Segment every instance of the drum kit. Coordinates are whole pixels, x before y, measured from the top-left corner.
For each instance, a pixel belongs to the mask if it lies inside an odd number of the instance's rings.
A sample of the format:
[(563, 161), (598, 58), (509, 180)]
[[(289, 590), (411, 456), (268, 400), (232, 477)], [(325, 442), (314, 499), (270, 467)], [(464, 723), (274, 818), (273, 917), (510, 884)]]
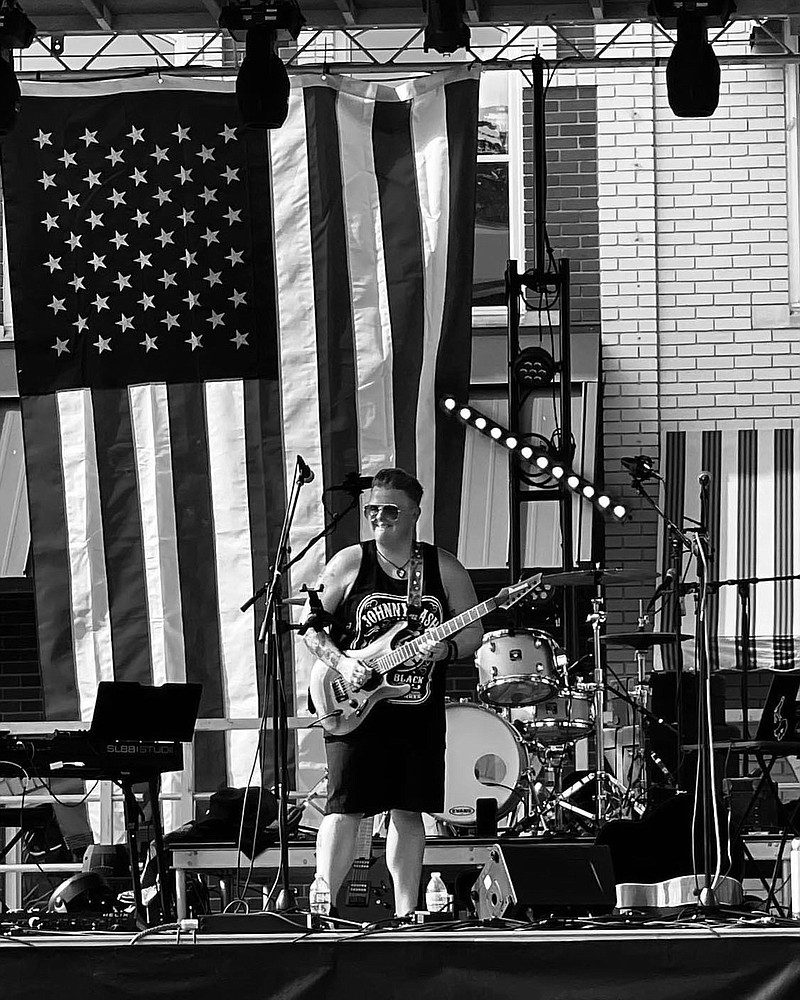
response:
[[(447, 738), (444, 811), (434, 816), (438, 831), (456, 834), (481, 826), (481, 808), (510, 835), (566, 834), (593, 831), (609, 819), (637, 817), (645, 808), (647, 791), (644, 752), (640, 738), (634, 750), (625, 784), (608, 771), (605, 760), (603, 724), (608, 687), (603, 663), (603, 646), (616, 645), (633, 649), (637, 666), (636, 685), (627, 699), (636, 713), (647, 715), (646, 652), (655, 646), (676, 642), (676, 634), (650, 631), (642, 603), (636, 631), (600, 634), (604, 618), (601, 584), (640, 582), (642, 576), (620, 570), (578, 571), (547, 576), (548, 583), (570, 586), (595, 582), (598, 591), (587, 620), (592, 627), (594, 668), (591, 681), (582, 678), (580, 667), (586, 658), (570, 665), (568, 655), (548, 633), (531, 627), (487, 632), (475, 654), (478, 703), (463, 699), (446, 705)], [(565, 786), (563, 779), (564, 765), (573, 758), (577, 744), (593, 735), (596, 739), (587, 749), (588, 771), (575, 771)]]

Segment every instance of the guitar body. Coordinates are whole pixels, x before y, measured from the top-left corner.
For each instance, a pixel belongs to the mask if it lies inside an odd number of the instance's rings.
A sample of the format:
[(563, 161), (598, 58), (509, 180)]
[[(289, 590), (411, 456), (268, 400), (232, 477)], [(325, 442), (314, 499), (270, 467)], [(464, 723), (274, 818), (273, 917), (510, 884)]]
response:
[[(361, 689), (353, 691), (340, 672), (316, 659), (310, 676), (309, 687), (314, 706), (322, 727), (330, 734), (338, 736), (349, 734), (357, 728), (377, 703), (388, 698), (400, 697), (408, 693), (410, 685), (390, 685), (384, 676), (375, 676)], [(355, 650), (348, 650), (344, 654), (367, 664), (393, 649), (395, 640), (408, 627), (401, 621), (368, 646)]]
[(374, 923), (391, 918), (394, 914), (394, 899), (391, 879), (384, 857), (357, 858), (346, 878), (337, 896), (336, 906), (339, 917), (356, 922)]

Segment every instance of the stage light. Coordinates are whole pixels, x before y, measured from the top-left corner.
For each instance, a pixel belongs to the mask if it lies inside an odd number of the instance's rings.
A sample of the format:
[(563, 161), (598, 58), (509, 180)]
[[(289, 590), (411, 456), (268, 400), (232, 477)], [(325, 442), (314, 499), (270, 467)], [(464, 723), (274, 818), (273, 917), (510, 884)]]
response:
[(83, 912), (100, 913), (110, 913), (114, 911), (116, 898), (108, 882), (96, 872), (82, 872), (72, 876), (60, 884), (51, 895), (47, 905), (48, 911), (62, 914)]
[(246, 52), (237, 76), (236, 93), (241, 119), (247, 127), (263, 129), (281, 128), (287, 117), (290, 86), (287, 70), (277, 53), (279, 30), (285, 30), (293, 39), (297, 38), (306, 20), (294, 0), (280, 0), (276, 3), (256, 5), (234, 2), (223, 7), (218, 22), (220, 27), (228, 30), (233, 37), (240, 39), (244, 31)]
[(528, 389), (543, 386), (551, 383), (554, 379), (557, 368), (552, 356), (541, 346), (533, 346), (524, 349), (517, 357), (512, 366), (514, 376), (518, 384), (523, 388)]
[(0, 20), (0, 139), (6, 136), (13, 130), (21, 104), (21, 90), (13, 66), (13, 49), (30, 47), (36, 35), (36, 27), (16, 3), (12, 2), (6, 5)]
[(516, 455), (520, 461), (531, 462), (557, 482), (562, 482), (585, 500), (595, 504), (598, 509), (619, 519), (626, 519), (628, 510), (621, 504), (617, 504), (611, 509), (612, 499), (605, 494), (599, 494), (594, 485), (561, 462), (554, 463), (552, 455), (553, 443), (538, 435), (528, 435), (528, 438), (539, 438), (542, 442), (542, 446), (533, 447), (529, 444), (520, 445), (519, 437), (487, 418), (472, 406), (460, 406), (451, 396), (440, 397), (440, 405), (445, 412), (484, 433)]
[(708, 41), (708, 24), (713, 22), (724, 28), (735, 6), (730, 0), (708, 0), (704, 3), (688, 4), (680, 0), (653, 0), (652, 8), (661, 26), (677, 30), (677, 40), (668, 61), (666, 75), (668, 101), (674, 114), (679, 117), (707, 117), (713, 114), (719, 104), (720, 67), (712, 46)]
[[(10, 61), (0, 55), (0, 138), (6, 137), (13, 129), (20, 109), (21, 99), (21, 92), (19, 84)], [(9, 59), (13, 58), (9, 51)]]
[(423, 48), (426, 53), (431, 48), (442, 54), (451, 54), (460, 48), (467, 48), (470, 40), (470, 29), (464, 22), (464, 13), (465, 9), (463, 0), (423, 0), (423, 8), (427, 14), (427, 22), (424, 34)]

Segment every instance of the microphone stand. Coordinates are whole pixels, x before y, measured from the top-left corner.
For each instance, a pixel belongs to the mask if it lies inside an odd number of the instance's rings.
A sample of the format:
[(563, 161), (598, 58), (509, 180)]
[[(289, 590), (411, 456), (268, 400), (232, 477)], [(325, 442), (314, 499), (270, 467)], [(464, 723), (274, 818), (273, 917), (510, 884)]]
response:
[[(286, 911), (294, 905), (294, 891), (290, 884), (288, 849), (289, 776), (288, 771), (288, 728), (282, 636), (291, 625), (281, 621), (282, 578), (290, 564), (289, 534), (302, 486), (310, 482), (313, 475), (299, 456), (279, 538), (270, 580), (241, 607), (243, 611), (252, 605), (262, 594), (266, 593), (264, 613), (258, 637), (263, 649), (266, 697), (272, 696), (273, 751), (275, 792), (278, 804), (279, 868), (276, 883), (280, 882), (281, 888), (274, 906), (275, 911)], [(261, 722), (261, 732), (266, 729), (266, 703)]]
[(695, 652), (698, 683), (698, 767), (696, 797), (703, 811), (703, 887), (700, 892), (698, 904), (701, 910), (718, 910), (718, 901), (711, 871), (711, 859), (715, 856), (721, 868), (721, 842), (717, 843), (721, 835), (717, 812), (717, 791), (714, 785), (714, 752), (710, 686), (711, 664), (707, 640), (708, 624), (708, 599), (713, 583), (711, 579), (711, 549), (708, 535), (709, 513), (709, 478), (705, 473), (699, 477), (700, 489), (700, 527), (692, 529), (697, 581), (697, 606)]

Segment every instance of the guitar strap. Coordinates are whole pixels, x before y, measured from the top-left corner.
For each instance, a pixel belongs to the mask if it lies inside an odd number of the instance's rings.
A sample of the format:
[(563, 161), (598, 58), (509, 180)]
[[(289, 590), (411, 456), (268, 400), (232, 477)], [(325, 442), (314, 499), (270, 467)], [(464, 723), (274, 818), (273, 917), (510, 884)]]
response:
[(422, 544), (415, 540), (409, 564), (407, 600), (408, 620), (410, 624), (418, 622), (421, 614), (422, 606), (421, 600), (424, 578), (423, 566), (424, 568)]

